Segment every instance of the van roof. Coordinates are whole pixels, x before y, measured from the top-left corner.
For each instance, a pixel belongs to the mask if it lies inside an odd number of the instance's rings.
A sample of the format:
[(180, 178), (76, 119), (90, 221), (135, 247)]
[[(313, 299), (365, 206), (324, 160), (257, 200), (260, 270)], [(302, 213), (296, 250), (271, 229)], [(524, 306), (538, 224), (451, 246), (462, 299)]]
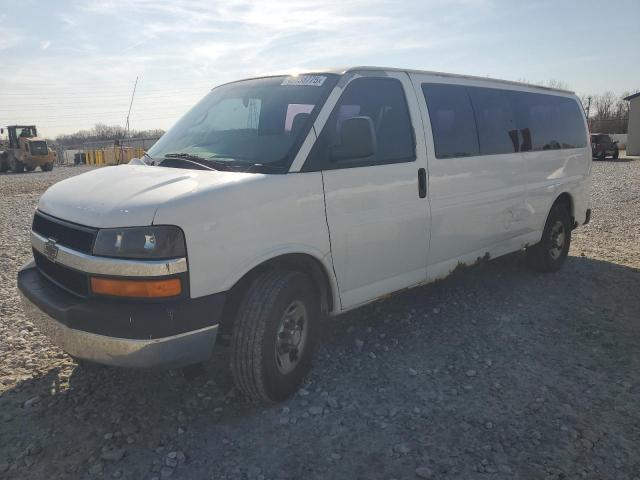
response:
[[(310, 69), (303, 71), (296, 72), (297, 74), (320, 73), (329, 73), (341, 75), (349, 72), (365, 70), (394, 71), (412, 73), (419, 73), (450, 78), (468, 79), (500, 83), (535, 89), (565, 93), (575, 94), (574, 91), (544, 86), (514, 81), (484, 77), (449, 73), (443, 72), (391, 67), (369, 66), (352, 66), (350, 67), (340, 67), (326, 68)], [(291, 74), (291, 72), (283, 72), (280, 74), (275, 74), (246, 78), (264, 78)]]

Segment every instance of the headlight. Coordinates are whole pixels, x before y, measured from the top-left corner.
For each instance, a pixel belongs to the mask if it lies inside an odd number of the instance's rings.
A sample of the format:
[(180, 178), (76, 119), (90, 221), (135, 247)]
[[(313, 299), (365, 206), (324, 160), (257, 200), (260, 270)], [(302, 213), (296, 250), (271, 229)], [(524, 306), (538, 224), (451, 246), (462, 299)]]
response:
[(147, 227), (136, 227), (105, 229), (99, 229), (94, 245), (93, 253), (100, 256), (151, 259), (163, 259), (185, 257), (186, 253), (184, 236), (182, 230), (175, 226), (151, 226)]

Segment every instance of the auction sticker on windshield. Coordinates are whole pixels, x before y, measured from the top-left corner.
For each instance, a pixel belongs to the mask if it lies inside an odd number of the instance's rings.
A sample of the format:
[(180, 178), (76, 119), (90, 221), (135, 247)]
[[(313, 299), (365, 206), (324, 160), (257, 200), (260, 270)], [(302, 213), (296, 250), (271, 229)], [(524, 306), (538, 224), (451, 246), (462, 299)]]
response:
[(326, 76), (306, 75), (300, 75), (302, 76), (289, 77), (285, 78), (280, 85), (297, 86), (315, 86), (319, 87), (322, 86), (327, 77)]

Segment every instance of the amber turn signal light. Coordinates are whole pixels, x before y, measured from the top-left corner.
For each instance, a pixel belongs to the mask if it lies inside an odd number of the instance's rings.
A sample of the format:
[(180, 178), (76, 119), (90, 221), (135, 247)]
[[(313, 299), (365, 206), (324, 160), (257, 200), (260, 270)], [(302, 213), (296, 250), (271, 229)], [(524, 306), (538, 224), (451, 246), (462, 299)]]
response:
[(136, 297), (157, 298), (177, 296), (181, 293), (181, 282), (179, 278), (172, 278), (160, 280), (134, 280), (112, 279), (91, 277), (91, 288), (94, 294), (128, 297)]

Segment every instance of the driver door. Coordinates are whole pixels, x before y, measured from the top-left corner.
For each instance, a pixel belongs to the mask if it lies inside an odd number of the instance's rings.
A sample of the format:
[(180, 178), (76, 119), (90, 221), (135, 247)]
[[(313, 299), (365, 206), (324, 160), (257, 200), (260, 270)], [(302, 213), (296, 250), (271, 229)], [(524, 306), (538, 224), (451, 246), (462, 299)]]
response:
[[(413, 89), (407, 75), (401, 72), (372, 72), (372, 75), (357, 76), (346, 85), (313, 148), (303, 170), (322, 170), (327, 221), (330, 235), (333, 263), (338, 283), (343, 310), (371, 301), (381, 296), (425, 281), (429, 238), (429, 207), (426, 193), (426, 161), (424, 137), (413, 133), (423, 131)], [(336, 158), (335, 151), (341, 148), (341, 128), (345, 120), (354, 117), (369, 119), (375, 133), (374, 154), (361, 158)]]

